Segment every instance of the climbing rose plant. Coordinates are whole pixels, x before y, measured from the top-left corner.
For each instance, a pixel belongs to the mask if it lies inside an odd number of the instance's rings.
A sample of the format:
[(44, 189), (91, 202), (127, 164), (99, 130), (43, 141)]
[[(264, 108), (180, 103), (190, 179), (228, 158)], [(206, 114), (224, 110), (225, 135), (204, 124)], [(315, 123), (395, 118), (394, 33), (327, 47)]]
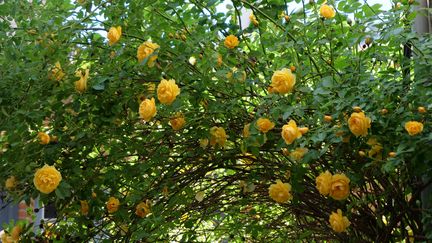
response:
[(81, 242), (96, 241), (242, 241), (271, 242), (309, 240), (384, 242), (408, 239), (425, 241), (432, 237), (431, 214), (432, 143), (431, 126), (432, 94), (431, 71), (432, 36), (416, 34), (411, 27), (416, 16), (413, 1), (403, 1), (384, 11), (379, 4), (371, 5), (353, 0), (341, 1), (303, 1), (302, 6), (292, 11), (293, 1), (210, 0), (204, 1), (81, 0), (77, 2), (54, 0), (50, 1), (4, 1), (0, 6), (0, 96), (1, 190), (8, 192), (5, 200), (15, 203), (38, 199), (41, 205), (55, 205), (57, 220), (34, 225), (34, 220), (13, 222), (5, 226), (4, 242), (53, 240)]

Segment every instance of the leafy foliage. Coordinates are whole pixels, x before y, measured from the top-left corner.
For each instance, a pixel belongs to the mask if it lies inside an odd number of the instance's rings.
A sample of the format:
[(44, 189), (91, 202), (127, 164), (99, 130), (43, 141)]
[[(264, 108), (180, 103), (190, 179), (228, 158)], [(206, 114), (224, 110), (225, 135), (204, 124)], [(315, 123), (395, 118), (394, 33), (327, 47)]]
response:
[[(55, 203), (58, 219), (34, 233), (28, 225), (21, 238), (42, 240), (48, 238), (81, 241), (101, 240), (134, 241), (214, 241), (224, 239), (238, 241), (335, 240), (372, 241), (383, 242), (408, 238), (423, 240), (431, 237), (430, 212), (431, 193), (424, 194), (432, 179), (431, 125), (432, 91), (430, 78), (432, 47), (430, 35), (417, 35), (411, 28), (415, 15), (412, 5), (406, 2), (387, 11), (381, 11), (378, 4), (371, 6), (354, 0), (330, 2), (338, 12), (333, 19), (322, 19), (319, 14), (320, 3), (302, 1), (303, 9), (288, 13), (286, 1), (232, 1), (224, 14), (217, 10), (223, 1), (146, 0), (76, 1), (23, 2), (5, 1), (0, 9), (0, 65), (1, 182), (14, 175), (19, 183), (8, 195), (17, 202), (39, 197), (44, 204)], [(338, 201), (320, 195), (315, 186), (315, 177), (327, 170), (350, 177), (351, 194), (346, 200)], [(55, 193), (41, 194), (33, 185), (34, 172), (45, 164), (53, 165), (61, 172), (62, 180)], [(270, 93), (268, 89), (274, 71), (295, 66), (296, 83), (293, 91), (285, 95)], [(347, 121), (356, 105), (372, 120), (366, 137), (351, 135)], [(279, 205), (268, 196), (268, 188), (277, 178), (292, 185), (293, 201)], [(160, 104), (157, 99), (157, 86), (162, 79), (175, 79), (181, 91), (171, 105)], [(281, 135), (281, 129), (291, 119), (300, 127), (308, 127), (310, 131), (288, 146)], [(352, 223), (345, 233), (333, 232), (327, 219), (340, 208)], [(150, 122), (143, 122), (138, 113), (141, 100), (156, 98), (157, 114)], [(215, 126), (224, 128), (228, 136), (225, 147), (205, 145), (211, 138), (210, 129)], [(150, 40), (161, 47), (141, 62), (136, 58), (138, 45)], [(90, 71), (85, 92), (75, 91), (76, 71)], [(112, 26), (122, 26), (122, 35), (118, 42), (110, 46), (104, 34)], [(410, 137), (403, 126), (407, 121), (420, 121), (424, 126), (423, 133)], [(258, 22), (241, 29), (241, 9), (250, 9)], [(262, 117), (270, 119), (276, 126), (265, 134), (259, 131), (255, 122)], [(187, 124), (180, 130), (174, 131), (168, 122), (181, 111)], [(142, 202), (151, 203), (151, 213), (142, 218), (135, 215), (135, 207)], [(231, 49), (224, 47), (224, 39), (232, 33), (241, 41), (238, 47)], [(108, 213), (106, 203), (110, 197), (117, 197), (121, 204), (115, 213)], [(293, 159), (288, 153), (300, 147), (309, 149), (302, 159)], [(37, 141), (38, 132), (47, 132), (52, 140), (46, 146)], [(368, 141), (375, 139), (383, 147), (374, 154)], [(88, 201), (89, 213), (83, 216), (80, 208), (82, 199)], [(59, 80), (53, 77), (57, 61), (64, 76)], [(250, 136), (242, 136), (244, 125), (249, 123)], [(148, 62), (157, 55), (154, 67), (149, 67)], [(324, 121), (324, 115), (332, 116), (332, 121)], [(426, 112), (418, 112), (418, 106), (425, 107)]]

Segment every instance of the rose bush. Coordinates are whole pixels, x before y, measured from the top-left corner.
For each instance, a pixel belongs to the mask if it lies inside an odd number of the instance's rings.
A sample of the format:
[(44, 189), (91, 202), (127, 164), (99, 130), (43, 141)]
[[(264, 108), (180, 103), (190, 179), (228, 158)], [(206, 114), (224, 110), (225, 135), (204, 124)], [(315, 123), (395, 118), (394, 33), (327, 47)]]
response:
[[(432, 143), (431, 129), (432, 87), (430, 74), (432, 51), (431, 36), (418, 34), (411, 27), (416, 16), (415, 3), (405, 1), (389, 10), (355, 0), (306, 2), (295, 11), (280, 0), (262, 1), (239, 0), (224, 2), (219, 0), (201, 1), (81, 0), (77, 2), (55, 0), (51, 1), (3, 1), (0, 8), (0, 163), (0, 184), (8, 199), (17, 202), (39, 198), (41, 203), (55, 205), (58, 220), (33, 227), (34, 221), (11, 223), (5, 229), (4, 239), (12, 238), (13, 228), (20, 224), (18, 238), (24, 241), (61, 240), (75, 242), (86, 242), (107, 239), (120, 242), (135, 241), (227, 241), (270, 242), (311, 240), (328, 241), (384, 242), (409, 240), (426, 241), (432, 237), (431, 213)], [(242, 18), (242, 10), (253, 11)], [(252, 24), (243, 23), (251, 15)]]

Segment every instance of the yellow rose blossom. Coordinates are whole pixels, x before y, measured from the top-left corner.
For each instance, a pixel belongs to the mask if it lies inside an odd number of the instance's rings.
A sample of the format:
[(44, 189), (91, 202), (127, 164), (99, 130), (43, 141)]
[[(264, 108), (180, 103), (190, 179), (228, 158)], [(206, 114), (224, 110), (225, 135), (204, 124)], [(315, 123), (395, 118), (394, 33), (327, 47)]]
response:
[(110, 197), (106, 204), (106, 205), (108, 212), (109, 213), (113, 213), (117, 211), (120, 205), (120, 201), (116, 198), (114, 197)]
[(147, 60), (148, 67), (153, 67), (156, 60), (158, 56), (155, 54), (154, 53), (160, 46), (157, 44), (150, 41), (146, 41), (139, 46), (137, 52), (137, 58), (139, 62), (142, 62), (145, 58), (149, 57), (148, 62)]
[(17, 183), (17, 181), (15, 177), (16, 176), (10, 176), (7, 180), (6, 178), (5, 184), (5, 188), (8, 190), (12, 190), (16, 187)]
[(288, 69), (284, 68), (284, 69), (276, 71), (274, 73), (271, 79), (272, 82), (270, 86), (271, 88), (271, 93), (275, 93), (284, 94), (288, 93), (292, 91), (296, 82), (296, 76), (292, 73), (290, 69)]
[(39, 143), (45, 145), (50, 143), (50, 136), (47, 134), (43, 132), (38, 132), (38, 135)]
[(84, 216), (88, 215), (89, 209), (89, 205), (87, 201), (85, 200), (80, 200), (80, 208), (82, 215), (86, 215)]
[(333, 120), (332, 116), (326, 115), (324, 117), (324, 121), (329, 122), (331, 122)]
[(422, 123), (420, 122), (414, 121), (410, 121), (405, 123), (405, 129), (411, 137), (412, 136), (417, 135), (423, 131), (423, 127), (424, 127)]
[(368, 152), (368, 156), (370, 157), (374, 157), (378, 159), (382, 159), (382, 154), (383, 146), (379, 143), (377, 142), (376, 138), (370, 138), (367, 142), (368, 145), (372, 147), (371, 148)]
[(3, 231), (1, 232), (2, 234), (0, 238), (2, 243), (15, 243), (15, 240), (10, 235)]
[(36, 188), (36, 189), (45, 194), (49, 194), (50, 193), (56, 189), (60, 183), (62, 179), (61, 173), (53, 166), (44, 165), (42, 168), (40, 168), (35, 172), (33, 181)]
[(176, 83), (174, 79), (167, 80), (163, 78), (157, 88), (157, 95), (158, 99), (162, 104), (166, 104), (168, 105), (172, 103), (176, 98), (176, 96), (180, 94), (180, 90)]
[(65, 75), (65, 74), (62, 69), (61, 65), (59, 61), (58, 60), (55, 64), (55, 65), (51, 70), (49, 74), (49, 78), (58, 81), (62, 80)]
[(146, 99), (142, 101), (139, 107), (139, 114), (141, 118), (148, 122), (149, 121), (156, 115), (156, 107), (154, 98), (150, 99)]
[(79, 77), (79, 80), (75, 82), (75, 89), (80, 93), (82, 93), (86, 91), (87, 89), (87, 84), (89, 76), (89, 69), (86, 69), (84, 73), (84, 75), (81, 70), (77, 71), (75, 75), (77, 77)]
[(110, 54), (110, 58), (113, 59), (115, 58), (116, 54), (116, 52), (115, 51), (111, 51)]
[(211, 136), (210, 143), (213, 147), (214, 146), (217, 144), (222, 147), (224, 147), (225, 144), (227, 139), (227, 136), (225, 131), (224, 128), (215, 126), (210, 129), (210, 134)]
[(207, 139), (201, 139), (199, 140), (200, 146), (203, 150), (204, 149), (206, 148), (209, 142), (209, 140)]
[(282, 137), (286, 143), (287, 144), (291, 144), (298, 138), (302, 137), (302, 134), (297, 127), (296, 123), (294, 120), (290, 120), (287, 124), (282, 127), (282, 131), (281, 133)]
[(336, 13), (334, 8), (331, 6), (326, 4), (322, 4), (324, 5), (321, 5), (320, 10), (320, 15), (324, 17), (325, 18), (329, 19), (334, 18)]
[(22, 227), (18, 225), (16, 225), (12, 228), (11, 232), (11, 236), (14, 241), (15, 242), (19, 242), (19, 239), (22, 231)]
[(292, 159), (297, 161), (301, 160), (308, 151), (308, 149), (306, 148), (297, 148), (289, 154)]
[(337, 211), (338, 212), (332, 212), (329, 218), (329, 222), (331, 226), (334, 231), (339, 233), (343, 232), (350, 226), (350, 222), (347, 217), (343, 216), (342, 212), (339, 208)]
[(360, 136), (365, 136), (368, 134), (368, 130), (371, 126), (371, 120), (370, 118), (365, 116), (364, 112), (353, 112), (348, 120), (348, 123), (350, 131), (357, 137)]
[(230, 35), (225, 38), (224, 44), (227, 48), (232, 49), (238, 46), (239, 45), (239, 41), (237, 37), (233, 35)]
[(419, 113), (423, 113), (422, 114), (427, 112), (427, 109), (425, 107), (421, 106), (420, 105), (417, 109)]
[(309, 130), (309, 128), (307, 127), (301, 127), (299, 128), (298, 128), (302, 135), (306, 134)]
[(246, 124), (245, 123), (242, 134), (244, 138), (246, 138), (250, 136), (250, 123)]
[(331, 181), (331, 186), (329, 195), (334, 199), (337, 200), (341, 200), (345, 199), (349, 196), (350, 192), (350, 186), (349, 188), (350, 179), (343, 174), (336, 174), (332, 176)]
[(274, 200), (279, 203), (285, 203), (293, 198), (291, 192), (291, 185), (288, 183), (282, 183), (282, 181), (280, 180), (276, 180), (276, 183), (271, 185), (269, 188), (269, 196)]
[(217, 67), (220, 67), (223, 63), (223, 59), (221, 54), (218, 54), (217, 59)]
[(116, 43), (120, 40), (122, 34), (122, 30), (121, 26), (116, 26), (118, 27), (111, 27), (108, 32), (107, 37), (109, 40), (109, 44), (110, 46)]
[(330, 192), (332, 183), (332, 175), (329, 171), (325, 171), (325, 172), (320, 174), (316, 179), (316, 187), (321, 195), (327, 196)]
[(172, 128), (176, 131), (181, 129), (186, 123), (186, 121), (182, 114), (178, 114), (177, 116), (170, 119), (170, 124)]
[(259, 118), (256, 123), (258, 130), (264, 133), (266, 133), (274, 128), (275, 124), (276, 123), (271, 122), (269, 119), (265, 118)]
[(257, 20), (255, 15), (253, 14), (252, 13), (249, 17), (249, 19), (254, 26), (258, 26), (259, 22)]
[(145, 202), (140, 202), (136, 207), (135, 214), (140, 217), (143, 218), (149, 214), (150, 212), (150, 204), (148, 200)]

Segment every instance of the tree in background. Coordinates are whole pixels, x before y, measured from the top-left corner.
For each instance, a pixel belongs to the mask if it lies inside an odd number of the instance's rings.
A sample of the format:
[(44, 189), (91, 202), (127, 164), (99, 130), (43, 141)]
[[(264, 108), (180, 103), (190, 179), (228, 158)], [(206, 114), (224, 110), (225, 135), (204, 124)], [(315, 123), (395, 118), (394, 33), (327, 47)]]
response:
[[(416, 16), (413, 1), (398, 2), (389, 11), (382, 11), (379, 4), (369, 5), (357, 1), (303, 2), (300, 11), (290, 11), (288, 1), (230, 1), (225, 13), (217, 12), (222, 1), (146, 0), (77, 1), (72, 3), (58, 0), (42, 2), (5, 1), (0, 10), (0, 46), (0, 78), (1, 182), (9, 197), (17, 202), (37, 198), (46, 205), (54, 204), (57, 210), (56, 222), (42, 222), (36, 233), (31, 222), (8, 225), (2, 241), (32, 240), (97, 241), (255, 241), (260, 242), (302, 240), (376, 241), (423, 240), (431, 239), (431, 209), (423, 206), (432, 200), (430, 195), (421, 194), (432, 182), (432, 145), (431, 126), (432, 92), (430, 75), (432, 51), (430, 35), (419, 35), (410, 29)], [(242, 29), (241, 9), (251, 10), (250, 25)]]

